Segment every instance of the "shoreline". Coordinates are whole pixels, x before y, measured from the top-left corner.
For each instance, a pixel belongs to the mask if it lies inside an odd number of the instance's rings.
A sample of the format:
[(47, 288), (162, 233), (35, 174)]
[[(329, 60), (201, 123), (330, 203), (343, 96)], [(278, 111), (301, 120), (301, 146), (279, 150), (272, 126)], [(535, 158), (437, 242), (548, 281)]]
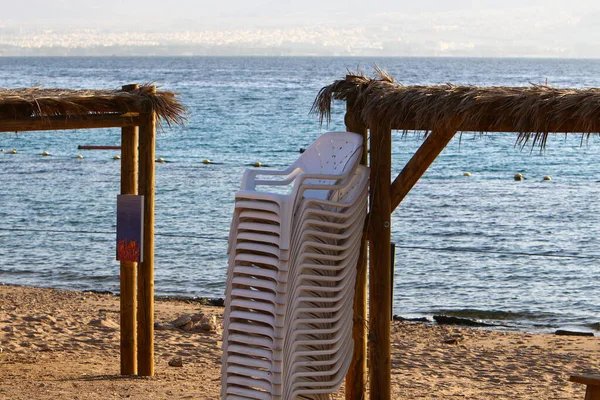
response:
[[(113, 295), (0, 284), (0, 398), (19, 399), (45, 399), (66, 398), (82, 400), (101, 399), (171, 399), (175, 398), (214, 399), (219, 397), (220, 379), (222, 308), (177, 300), (158, 301), (155, 305), (155, 348), (156, 376), (151, 378), (125, 377), (119, 375), (119, 298)], [(595, 373), (600, 362), (600, 337), (577, 337), (402, 322), (393, 322), (392, 327), (392, 397), (397, 400), (442, 398), (501, 399), (584, 399), (584, 385), (569, 382), (569, 375), (577, 373)], [(216, 325), (208, 330), (175, 328), (171, 324), (182, 316), (193, 316), (199, 314), (215, 319)], [(331, 397), (336, 400), (344, 399), (343, 387)], [(175, 358), (181, 359), (181, 368), (168, 365)]]
[[(554, 334), (558, 331), (564, 331), (585, 336), (592, 334), (596, 336), (600, 335), (600, 322), (579, 325), (569, 324), (541, 325), (522, 325), (513, 320), (505, 319), (489, 319), (472, 317), (470, 312), (463, 316), (460, 311), (453, 311), (439, 314), (433, 313), (409, 313), (405, 315), (393, 315), (393, 321), (407, 322), (427, 324), (435, 326), (451, 325), (461, 327), (468, 327), (502, 331), (509, 331), (538, 334)], [(177, 301), (205, 306), (224, 307), (224, 297), (212, 297), (177, 295), (155, 295), (155, 302), (162, 302)], [(121, 293), (108, 290), (72, 290), (79, 293), (88, 293), (112, 296), (118, 298)], [(0, 286), (13, 286), (27, 288), (33, 288), (72, 291), (68, 289), (63, 289), (7, 283), (0, 282)], [(489, 312), (493, 314), (494, 310)]]

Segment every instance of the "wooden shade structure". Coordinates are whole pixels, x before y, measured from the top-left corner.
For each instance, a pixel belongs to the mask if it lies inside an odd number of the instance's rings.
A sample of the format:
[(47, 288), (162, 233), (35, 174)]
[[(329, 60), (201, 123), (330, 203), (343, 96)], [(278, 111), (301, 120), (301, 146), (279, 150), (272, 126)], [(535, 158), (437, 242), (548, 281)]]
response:
[[(391, 308), (390, 300), (391, 292), (390, 250), (391, 214), (458, 131), (493, 132), (516, 132), (518, 143), (545, 146), (548, 134), (577, 132), (587, 134), (600, 132), (600, 89), (561, 89), (545, 86), (513, 87), (479, 87), (447, 85), (433, 86), (405, 86), (395, 83), (390, 76), (378, 70), (378, 77), (371, 79), (359, 74), (346, 76), (321, 90), (314, 103), (313, 111), (320, 113), (321, 121), (330, 119), (332, 102), (336, 100), (346, 101), (345, 123), (347, 130), (366, 135), (370, 131), (369, 141), (371, 177), (370, 184), (370, 209), (362, 249), (369, 248), (369, 297), (367, 291), (366, 268), (366, 254), (359, 259), (354, 306), (354, 356), (346, 380), (346, 398), (350, 400), (366, 398), (366, 381), (370, 383), (370, 399), (391, 400), (390, 322)], [(391, 181), (391, 130), (407, 131), (420, 130), (426, 131), (425, 140), (395, 179)], [(367, 347), (369, 364), (367, 369)], [(369, 311), (367, 320), (367, 303)]]
[(121, 194), (138, 194), (144, 196), (143, 263), (120, 262), (121, 346), (121, 374), (151, 376), (154, 372), (154, 330), (153, 326), (154, 300), (154, 217), (156, 122), (161, 120), (170, 125), (183, 123), (184, 108), (176, 99), (174, 93), (165, 91), (157, 92), (153, 85), (128, 85), (119, 90), (73, 90), (32, 88), (24, 89), (0, 89), (0, 132), (85, 129), (98, 128), (121, 128)]

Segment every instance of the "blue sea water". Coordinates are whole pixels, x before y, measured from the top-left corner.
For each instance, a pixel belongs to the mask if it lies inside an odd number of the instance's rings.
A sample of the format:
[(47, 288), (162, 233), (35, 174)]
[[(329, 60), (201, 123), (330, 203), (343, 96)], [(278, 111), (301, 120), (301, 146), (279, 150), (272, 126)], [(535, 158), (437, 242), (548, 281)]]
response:
[[(176, 91), (189, 113), (185, 127), (164, 127), (157, 137), (157, 155), (168, 161), (157, 165), (156, 202), (156, 294), (222, 297), (226, 273), (226, 242), (234, 198), (243, 170), (256, 161), (275, 168), (286, 166), (298, 157), (298, 151), (327, 130), (343, 130), (344, 103), (335, 103), (331, 125), (320, 127), (317, 117), (308, 113), (320, 88), (358, 68), (370, 74), (376, 64), (404, 84), (454, 84), (522, 86), (547, 83), (559, 87), (600, 87), (600, 60), (397, 58), (264, 58), (258, 57), (108, 58), (0, 58), (0, 87), (120, 88), (123, 84), (153, 82), (165, 89)], [(464, 134), (452, 141), (392, 216), (393, 239), (397, 246), (394, 282), (394, 313), (406, 316), (427, 316), (440, 313), (483, 319), (523, 329), (549, 329), (559, 327), (598, 328), (600, 303), (599, 267), (600, 213), (600, 144), (597, 136), (584, 141), (580, 135), (552, 136), (545, 152), (515, 146), (515, 134)], [(116, 152), (76, 150), (80, 144), (119, 145), (120, 130), (0, 133), (0, 149), (17, 149), (17, 154), (0, 153), (0, 282), (73, 289), (118, 290), (119, 265), (114, 259), (116, 208), (121, 163), (112, 159)], [(404, 136), (396, 134), (393, 143), (393, 175), (397, 174), (422, 142), (420, 134)], [(511, 178), (520, 171), (527, 179), (517, 183)], [(42, 158), (43, 150), (53, 154)]]

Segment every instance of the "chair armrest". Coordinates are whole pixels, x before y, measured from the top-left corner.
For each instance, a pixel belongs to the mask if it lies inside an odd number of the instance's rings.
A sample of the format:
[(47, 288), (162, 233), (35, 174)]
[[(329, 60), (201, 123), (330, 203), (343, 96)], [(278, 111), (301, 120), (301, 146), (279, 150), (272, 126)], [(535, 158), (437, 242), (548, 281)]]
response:
[[(314, 179), (332, 181), (336, 182), (345, 178), (349, 176), (353, 171), (350, 170), (340, 174), (312, 174), (306, 173), (302, 174), (297, 178), (297, 182), (294, 184), (301, 185), (305, 180)], [(310, 183), (311, 189), (316, 189), (321, 188), (325, 189), (333, 186), (330, 184), (328, 184)]]
[[(283, 170), (267, 170), (259, 168), (250, 168), (245, 170), (242, 177), (241, 190), (253, 190), (258, 185), (287, 185), (292, 182), (297, 175), (301, 173), (301, 170), (294, 165), (293, 165)], [(276, 180), (257, 180), (257, 176), (282, 176), (286, 179)]]
[[(306, 190), (332, 190), (336, 189), (343, 188), (347, 183), (353, 176), (356, 170), (356, 166), (340, 174), (302, 174), (294, 184), (298, 186), (302, 185), (302, 192)], [(308, 179), (328, 180), (333, 182), (328, 184), (316, 183), (303, 184), (303, 182)]]
[[(260, 170), (259, 168), (245, 170), (242, 180), (242, 185), (241, 190), (254, 190), (255, 187), (260, 185), (269, 186), (283, 186), (293, 183), (298, 186), (302, 184), (305, 180), (312, 179), (335, 181), (345, 178), (352, 171), (347, 171), (341, 174), (317, 174), (305, 173), (299, 168), (290, 171), (291, 168), (281, 171), (277, 170), (271, 171)], [(275, 180), (268, 180), (256, 179), (256, 177), (261, 175), (270, 176), (285, 176), (285, 179)], [(332, 184), (310, 184), (311, 189), (326, 189), (333, 188)]]

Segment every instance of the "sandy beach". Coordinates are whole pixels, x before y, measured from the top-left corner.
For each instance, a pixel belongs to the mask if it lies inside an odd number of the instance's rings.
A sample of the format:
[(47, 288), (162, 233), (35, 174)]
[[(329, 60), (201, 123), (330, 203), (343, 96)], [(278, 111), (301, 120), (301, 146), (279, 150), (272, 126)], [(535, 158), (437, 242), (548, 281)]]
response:
[[(220, 380), (221, 308), (173, 300), (156, 302), (156, 321), (159, 325), (155, 336), (156, 376), (152, 378), (123, 377), (119, 375), (119, 299), (113, 295), (0, 285), (0, 399), (215, 399), (219, 397)], [(597, 373), (600, 362), (600, 339), (596, 337), (580, 337), (493, 331), (400, 322), (394, 322), (392, 342), (392, 370), (393, 399), (584, 399), (584, 386), (569, 382), (569, 373)], [(172, 327), (171, 322), (185, 315), (203, 317), (204, 322), (216, 320), (216, 329), (191, 323), (182, 329)], [(343, 388), (332, 398), (344, 399)], [(177, 358), (181, 359), (179, 366), (169, 366)]]

